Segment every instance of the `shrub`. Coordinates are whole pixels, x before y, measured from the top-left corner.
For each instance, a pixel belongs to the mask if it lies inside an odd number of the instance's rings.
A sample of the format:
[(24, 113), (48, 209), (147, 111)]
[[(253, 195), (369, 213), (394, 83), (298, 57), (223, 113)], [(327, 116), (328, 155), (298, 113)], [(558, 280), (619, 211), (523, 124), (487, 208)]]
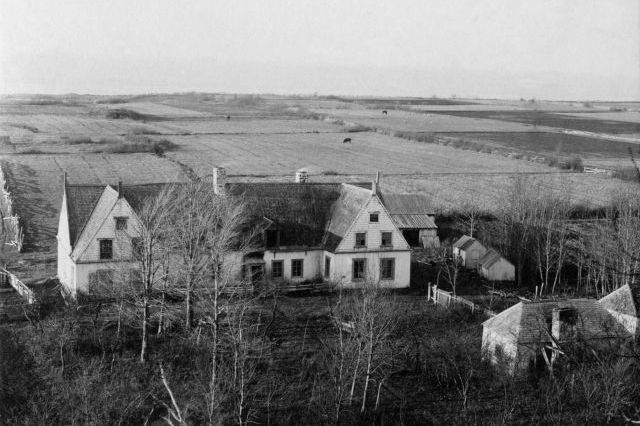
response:
[(566, 164), (569, 169), (582, 172), (584, 169), (582, 158), (578, 156), (574, 156), (568, 160)]
[(353, 125), (344, 127), (344, 131), (349, 133), (358, 132), (367, 132), (372, 131), (372, 128), (370, 127), (358, 124)]
[(338, 172), (334, 170), (325, 170), (327, 171), (323, 171), (322, 174), (323, 175), (331, 176), (338, 175)]

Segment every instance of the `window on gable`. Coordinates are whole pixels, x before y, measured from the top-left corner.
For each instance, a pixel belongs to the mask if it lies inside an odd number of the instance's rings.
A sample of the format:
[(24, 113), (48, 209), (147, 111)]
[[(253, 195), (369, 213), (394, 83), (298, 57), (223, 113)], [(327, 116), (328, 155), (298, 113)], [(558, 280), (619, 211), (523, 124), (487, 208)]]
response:
[(291, 264), (291, 274), (292, 278), (304, 277), (303, 276), (303, 259), (292, 259)]
[(381, 247), (390, 247), (393, 245), (392, 242), (392, 232), (382, 232), (381, 235)]
[(283, 276), (283, 260), (273, 260), (271, 266), (271, 277), (275, 279), (284, 277)]
[(353, 264), (352, 279), (355, 280), (361, 280), (365, 278), (366, 264), (366, 259), (353, 259)]
[(379, 213), (377, 212), (372, 212), (374, 213), (370, 213), (370, 222), (373, 223), (378, 223), (379, 221)]
[(117, 217), (115, 218), (116, 224), (116, 230), (119, 231), (127, 230), (127, 226), (128, 218), (126, 217)]
[(393, 280), (395, 271), (395, 258), (381, 258), (380, 261), (380, 278), (384, 280)]
[(355, 234), (355, 247), (358, 248), (362, 248), (367, 246), (366, 241), (366, 232), (360, 232)]
[(113, 257), (113, 240), (111, 239), (101, 239), (100, 241), (99, 239), (100, 259), (103, 260), (112, 259)]

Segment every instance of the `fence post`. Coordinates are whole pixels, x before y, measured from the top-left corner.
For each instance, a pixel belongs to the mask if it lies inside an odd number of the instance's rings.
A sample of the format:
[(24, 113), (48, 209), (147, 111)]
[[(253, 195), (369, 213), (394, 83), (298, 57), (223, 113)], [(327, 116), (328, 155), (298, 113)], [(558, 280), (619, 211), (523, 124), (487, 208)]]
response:
[(435, 302), (437, 305), (439, 297), (438, 288), (437, 284), (433, 286), (434, 303)]
[(428, 288), (428, 299), (427, 299), (429, 303), (431, 300), (431, 282), (428, 282), (427, 286)]

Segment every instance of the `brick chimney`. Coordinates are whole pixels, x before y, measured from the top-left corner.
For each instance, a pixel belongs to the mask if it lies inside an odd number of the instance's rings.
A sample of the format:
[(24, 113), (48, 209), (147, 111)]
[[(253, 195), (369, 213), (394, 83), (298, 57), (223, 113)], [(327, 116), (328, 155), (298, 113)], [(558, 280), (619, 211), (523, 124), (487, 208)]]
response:
[(122, 181), (118, 181), (117, 191), (118, 193), (118, 198), (123, 198), (124, 194), (123, 192), (123, 188)]
[(226, 170), (222, 167), (213, 167), (213, 182), (214, 194), (221, 195), (225, 193), (226, 177)]

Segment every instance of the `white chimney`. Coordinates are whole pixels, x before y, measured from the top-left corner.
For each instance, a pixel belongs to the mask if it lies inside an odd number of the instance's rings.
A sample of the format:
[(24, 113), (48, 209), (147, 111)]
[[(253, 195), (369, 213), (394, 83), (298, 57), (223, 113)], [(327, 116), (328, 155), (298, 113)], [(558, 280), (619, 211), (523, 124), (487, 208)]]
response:
[(226, 172), (224, 168), (220, 167), (213, 167), (213, 179), (214, 193), (218, 195), (224, 194), (225, 192), (226, 176)]
[(375, 180), (372, 183), (372, 195), (379, 195), (379, 186), (380, 174), (379, 170), (376, 174)]
[(298, 183), (306, 183), (308, 180), (308, 172), (304, 169), (300, 169), (296, 171), (295, 178), (295, 182)]

